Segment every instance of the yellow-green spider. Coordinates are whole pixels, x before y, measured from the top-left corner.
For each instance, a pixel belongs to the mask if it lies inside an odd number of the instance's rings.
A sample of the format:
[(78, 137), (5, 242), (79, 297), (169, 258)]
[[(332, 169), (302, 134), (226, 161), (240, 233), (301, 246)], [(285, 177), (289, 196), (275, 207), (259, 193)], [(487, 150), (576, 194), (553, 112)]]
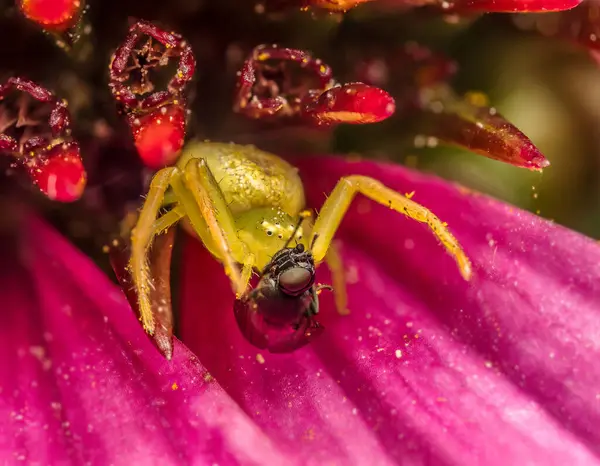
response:
[[(426, 208), (369, 177), (349, 176), (340, 179), (314, 220), (310, 211), (305, 210), (304, 188), (297, 169), (279, 157), (251, 146), (195, 141), (185, 146), (177, 166), (162, 169), (155, 174), (131, 237), (131, 253), (129, 268), (138, 299), (140, 316), (144, 329), (154, 335), (156, 309), (152, 309), (151, 292), (154, 284), (147, 258), (154, 237), (183, 219), (184, 228), (199, 239), (213, 256), (222, 263), (236, 297), (234, 309), (238, 323), (246, 338), (256, 346), (275, 352), (288, 352), (304, 345), (321, 331), (315, 316), (318, 311), (318, 292), (325, 286), (315, 285), (315, 269), (325, 260), (331, 270), (336, 306), (341, 314), (346, 312), (346, 294), (343, 267), (332, 240), (354, 197), (358, 193), (428, 226), (454, 258), (463, 277), (469, 281), (472, 272), (470, 262), (458, 242), (442, 221)], [(259, 274), (260, 280), (255, 288), (250, 288), (249, 283), (253, 270)]]

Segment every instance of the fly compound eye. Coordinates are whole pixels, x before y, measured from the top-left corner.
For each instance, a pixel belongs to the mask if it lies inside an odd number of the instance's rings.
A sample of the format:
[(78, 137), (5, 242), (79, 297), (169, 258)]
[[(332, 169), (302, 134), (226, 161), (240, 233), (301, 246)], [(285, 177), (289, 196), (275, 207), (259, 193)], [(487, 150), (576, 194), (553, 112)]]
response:
[(293, 267), (283, 272), (279, 278), (279, 285), (282, 291), (287, 294), (294, 295), (301, 293), (308, 289), (312, 284), (314, 277), (313, 273), (309, 270), (303, 267)]

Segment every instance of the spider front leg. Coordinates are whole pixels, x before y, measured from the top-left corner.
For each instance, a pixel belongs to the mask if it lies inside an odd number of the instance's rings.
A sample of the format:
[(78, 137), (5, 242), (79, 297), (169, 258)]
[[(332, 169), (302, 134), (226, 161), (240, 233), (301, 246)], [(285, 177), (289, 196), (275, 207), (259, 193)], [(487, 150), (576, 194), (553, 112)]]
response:
[[(183, 176), (171, 185), (179, 201), (183, 205), (194, 228), (209, 250), (213, 251), (223, 263), (226, 274), (230, 279), (234, 293), (239, 297), (246, 291), (255, 262), (255, 256), (249, 252), (247, 246), (239, 239), (234, 219), (222, 192), (217, 182), (204, 159), (192, 159), (185, 166)], [(239, 271), (238, 264), (243, 264), (242, 272)]]
[[(154, 247), (147, 254), (150, 273), (154, 282), (149, 295), (152, 303), (152, 315), (155, 320), (154, 332), (152, 336), (157, 346), (167, 359), (171, 359), (172, 353), (173, 316), (171, 303), (170, 270), (172, 250), (175, 234), (175, 229), (169, 229), (166, 233), (156, 238)], [(116, 239), (109, 246), (110, 262), (121, 287), (132, 308), (139, 315), (139, 302), (129, 265), (131, 256), (130, 242)]]
[[(148, 250), (157, 231), (154, 225), (157, 220), (157, 216), (162, 206), (164, 195), (174, 176), (180, 171), (175, 167), (170, 167), (161, 170), (153, 177), (148, 194), (141, 211), (136, 224), (131, 233), (131, 257), (129, 263), (129, 268), (137, 295), (141, 322), (144, 328), (150, 335), (154, 334), (155, 322), (151, 302), (151, 292), (154, 287), (147, 258)], [(162, 223), (160, 231), (164, 230), (166, 224)]]
[[(192, 159), (186, 166), (183, 172), (176, 167), (169, 167), (161, 170), (155, 174), (146, 199), (135, 227), (132, 231), (131, 242), (132, 252), (129, 267), (138, 298), (139, 310), (144, 329), (152, 335), (155, 329), (154, 313), (152, 308), (151, 293), (154, 287), (147, 260), (148, 250), (155, 236), (170, 227), (186, 215), (195, 231), (208, 250), (212, 252), (223, 262), (225, 270), (231, 281), (234, 292), (239, 296), (246, 290), (254, 264), (254, 256), (238, 238), (234, 220), (221, 191), (217, 183), (204, 160)], [(158, 214), (167, 196), (170, 203), (176, 202), (174, 208), (157, 219)], [(173, 189), (173, 195), (165, 196), (168, 187)], [(237, 266), (238, 262), (243, 264), (242, 273)]]
[(472, 269), (470, 261), (455, 237), (451, 234), (446, 225), (428, 209), (385, 186), (377, 180), (363, 176), (349, 176), (341, 179), (328, 197), (321, 209), (312, 231), (310, 242), (315, 262), (319, 263), (325, 258), (334, 235), (356, 194), (360, 193), (377, 202), (407, 216), (412, 219), (427, 224), (456, 262), (460, 272), (465, 280), (470, 280), (472, 273)]

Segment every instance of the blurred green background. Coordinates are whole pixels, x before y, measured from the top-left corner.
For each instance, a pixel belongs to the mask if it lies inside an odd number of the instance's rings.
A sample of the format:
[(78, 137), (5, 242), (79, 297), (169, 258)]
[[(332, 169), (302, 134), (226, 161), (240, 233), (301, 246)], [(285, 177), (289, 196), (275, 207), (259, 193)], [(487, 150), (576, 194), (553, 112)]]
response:
[[(598, 240), (600, 236), (600, 69), (584, 48), (516, 27), (514, 15), (498, 14), (458, 21), (425, 10), (401, 11), (367, 3), (342, 17), (302, 12), (270, 13), (252, 1), (228, 0), (173, 0), (166, 2), (91, 0), (86, 17), (92, 33), (82, 39), (73, 57), (56, 47), (53, 39), (19, 16), (12, 1), (0, 0), (0, 78), (21, 74), (41, 82), (69, 100), (74, 117), (74, 133), (83, 141), (85, 162), (90, 172), (90, 184), (84, 200), (72, 205), (56, 205), (22, 187), (18, 175), (5, 176), (1, 183), (12, 186), (8, 191), (37, 204), (79, 245), (95, 257), (114, 229), (124, 206), (137, 203), (151, 174), (142, 169), (133, 150), (127, 126), (117, 114), (107, 86), (107, 69), (111, 52), (126, 35), (129, 17), (158, 21), (183, 35), (192, 45), (199, 64), (193, 89), (191, 136), (256, 143), (262, 147), (282, 153), (314, 152), (359, 153), (365, 157), (389, 159), (450, 179), (546, 217)], [(357, 57), (366, 57), (375, 50), (380, 56), (391, 54), (409, 40), (415, 40), (455, 59), (460, 69), (452, 84), (459, 93), (474, 90), (486, 92), (493, 106), (531, 139), (553, 164), (541, 174), (517, 168), (462, 150), (441, 145), (431, 148), (416, 148), (410, 122), (394, 119), (381, 124), (338, 128), (334, 133), (313, 132), (299, 128), (261, 127), (231, 112), (235, 73), (248, 52), (259, 43), (273, 43), (310, 50), (330, 64), (340, 80), (350, 80), (356, 73)]]

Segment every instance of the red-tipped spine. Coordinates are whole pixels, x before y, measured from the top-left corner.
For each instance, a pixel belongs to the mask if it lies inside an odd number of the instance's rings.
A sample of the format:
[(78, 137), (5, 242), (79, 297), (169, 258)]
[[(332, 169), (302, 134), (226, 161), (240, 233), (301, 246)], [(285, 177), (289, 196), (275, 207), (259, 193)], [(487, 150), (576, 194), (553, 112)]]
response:
[(78, 143), (72, 139), (70, 125), (71, 119), (65, 101), (59, 99), (50, 91), (32, 81), (18, 77), (8, 78), (6, 83), (0, 85), (0, 106), (7, 95), (11, 92), (21, 92), (44, 104), (48, 104), (52, 106), (48, 119), (46, 131), (35, 125), (35, 132), (25, 139), (19, 140), (7, 133), (13, 128), (12, 124), (5, 127), (0, 134), (0, 151), (11, 154), (27, 171), (35, 185), (48, 197), (53, 200), (63, 202), (71, 202), (80, 198), (86, 186), (87, 176), (82, 162)]
[[(194, 76), (196, 63), (191, 47), (179, 34), (166, 31), (147, 21), (138, 21), (131, 26), (128, 35), (120, 46), (114, 52), (109, 69), (110, 75), (110, 89), (122, 112), (126, 115), (139, 156), (146, 166), (157, 169), (174, 164), (178, 158), (186, 136), (186, 106), (185, 89)], [(149, 89), (154, 90), (149, 80), (149, 72), (153, 67), (164, 67), (171, 58), (178, 59), (178, 67), (176, 73), (170, 80), (166, 89), (153, 92), (149, 95), (145, 95)], [(133, 68), (137, 69), (142, 77), (142, 82), (127, 85)], [(146, 58), (144, 66), (134, 59), (135, 67), (130, 67), (130, 58), (142, 55)], [(165, 49), (161, 53), (151, 44), (154, 40)]]

